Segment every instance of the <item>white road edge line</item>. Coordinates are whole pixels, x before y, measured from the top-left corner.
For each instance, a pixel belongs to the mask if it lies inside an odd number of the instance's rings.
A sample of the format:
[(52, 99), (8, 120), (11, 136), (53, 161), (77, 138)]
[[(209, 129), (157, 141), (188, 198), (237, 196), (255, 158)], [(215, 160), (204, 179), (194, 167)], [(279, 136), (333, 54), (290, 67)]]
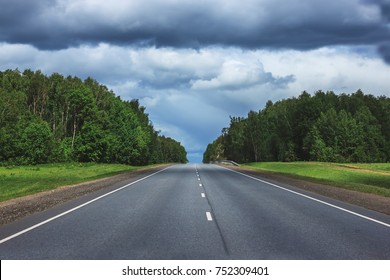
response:
[(206, 212), (206, 216), (208, 221), (212, 221), (212, 216), (210, 212)]
[(164, 171), (169, 168), (173, 167), (174, 166), (169, 166), (165, 168), (147, 176), (137, 180), (119, 188), (98, 197), (78, 206), (64, 212), (46, 220), (39, 223), (21, 231), (16, 233), (1, 240), (0, 239), (0, 244), (4, 243), (10, 240), (30, 231), (41, 226), (59, 218), (85, 206), (92, 203), (105, 197), (121, 190), (135, 184), (148, 178), (159, 173)]
[(365, 219), (382, 225), (390, 228), (390, 224), (371, 218), (366, 216), (346, 209), (327, 202), (312, 197), (280, 186), (263, 180), (257, 178), (237, 171), (224, 167), (218, 166), (218, 167), (226, 169), (230, 171), (241, 175), (261, 182), (272, 186), (283, 190), (306, 198), (320, 203), (337, 209), (348, 213), (359, 217)]

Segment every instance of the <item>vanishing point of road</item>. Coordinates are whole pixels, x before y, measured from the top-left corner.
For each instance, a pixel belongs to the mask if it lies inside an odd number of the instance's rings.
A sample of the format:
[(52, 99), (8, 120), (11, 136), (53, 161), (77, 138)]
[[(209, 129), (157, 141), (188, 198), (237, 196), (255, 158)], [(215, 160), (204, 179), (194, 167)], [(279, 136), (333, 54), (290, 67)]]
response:
[(31, 216), (0, 228), (0, 259), (188, 259), (381, 259), (390, 260), (390, 216), (296, 189), (284, 184), (273, 183), (216, 165), (188, 164), (184, 165), (174, 165), (147, 176), (119, 184), (107, 191), (83, 197)]

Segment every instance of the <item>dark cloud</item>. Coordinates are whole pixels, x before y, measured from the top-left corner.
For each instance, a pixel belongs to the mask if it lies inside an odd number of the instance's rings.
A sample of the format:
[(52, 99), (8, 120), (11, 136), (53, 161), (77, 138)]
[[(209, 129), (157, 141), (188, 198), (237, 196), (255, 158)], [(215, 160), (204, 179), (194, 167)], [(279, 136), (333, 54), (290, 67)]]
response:
[(380, 43), (378, 47), (378, 52), (379, 52), (386, 63), (390, 64), (390, 40), (389, 42), (390, 34), (390, 0), (366, 0), (368, 1), (379, 6), (381, 11), (381, 14), (384, 20), (387, 24), (387, 40), (383, 42)]
[[(367, 1), (338, 0), (330, 1), (256, 1), (252, 0), (230, 1), (180, 1), (173, 5), (171, 1), (130, 1), (128, 5), (122, 4), (127, 1), (82, 1), (60, 0), (56, 1), (44, 0), (31, 1), (11, 0), (0, 0), (1, 7), (0, 16), (0, 40), (11, 43), (27, 43), (42, 49), (61, 49), (86, 44), (97, 44), (103, 42), (121, 45), (148, 45), (197, 48), (212, 45), (227, 45), (248, 48), (283, 48), (308, 49), (337, 44), (377, 44), (389, 35), (389, 30), (385, 19), (389, 20), (389, 0)], [(375, 7), (380, 9), (383, 18), (376, 18)]]
[(28, 21), (33, 18), (43, 10), (45, 9), (45, 5), (47, 1), (35, 1), (13, 0), (0, 0), (1, 7), (0, 12), (0, 23), (5, 32), (7, 27), (15, 30), (20, 23)]
[(381, 12), (382, 15), (385, 20), (390, 21), (390, 0), (363, 0), (363, 2), (367, 4), (376, 5), (380, 8)]
[(382, 9), (382, 13), (383, 17), (387, 19), (387, 21), (390, 21), (390, 2), (387, 3), (386, 3), (381, 7)]
[(38, 19), (46, 10), (54, 5), (56, 1), (46, 0), (33, 1), (13, 0), (0, 0), (0, 41), (12, 43), (23, 43), (38, 46), (40, 42), (48, 41), (53, 37), (49, 34), (52, 32), (51, 26), (46, 24)]
[(388, 43), (384, 43), (380, 45), (378, 49), (383, 58), (386, 63), (390, 64), (390, 42), (386, 42)]

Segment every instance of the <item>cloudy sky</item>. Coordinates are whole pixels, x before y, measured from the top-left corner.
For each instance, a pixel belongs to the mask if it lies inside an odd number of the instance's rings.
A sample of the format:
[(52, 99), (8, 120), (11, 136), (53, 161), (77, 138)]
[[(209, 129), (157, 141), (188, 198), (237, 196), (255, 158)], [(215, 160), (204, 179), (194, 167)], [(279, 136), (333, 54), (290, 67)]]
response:
[(137, 98), (145, 106), (156, 129), (161, 130), (164, 135), (175, 138), (186, 147), (189, 159), (194, 162), (201, 161), (203, 152), (207, 144), (219, 136), (221, 129), (229, 125), (229, 116), (245, 116), (249, 110), (258, 110), (263, 108), (267, 100), (275, 101), (298, 95), (304, 90), (313, 93), (317, 90), (332, 90), (338, 93), (351, 93), (359, 89), (369, 94), (390, 96), (390, 0), (109, 0), (0, 0), (0, 69), (39, 70), (48, 75), (54, 72), (85, 78), (89, 76), (106, 85), (124, 99)]

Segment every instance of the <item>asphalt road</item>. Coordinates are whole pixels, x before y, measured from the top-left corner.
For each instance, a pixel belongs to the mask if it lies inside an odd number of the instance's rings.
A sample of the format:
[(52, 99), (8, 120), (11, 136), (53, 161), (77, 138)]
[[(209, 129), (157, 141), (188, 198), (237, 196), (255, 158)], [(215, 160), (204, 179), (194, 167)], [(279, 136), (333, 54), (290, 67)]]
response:
[(272, 259), (390, 259), (390, 217), (385, 215), (278, 184), (271, 184), (215, 165), (189, 164), (172, 166), (142, 180), (137, 181), (90, 201), (84, 198), (60, 206), (0, 228), (0, 259)]

